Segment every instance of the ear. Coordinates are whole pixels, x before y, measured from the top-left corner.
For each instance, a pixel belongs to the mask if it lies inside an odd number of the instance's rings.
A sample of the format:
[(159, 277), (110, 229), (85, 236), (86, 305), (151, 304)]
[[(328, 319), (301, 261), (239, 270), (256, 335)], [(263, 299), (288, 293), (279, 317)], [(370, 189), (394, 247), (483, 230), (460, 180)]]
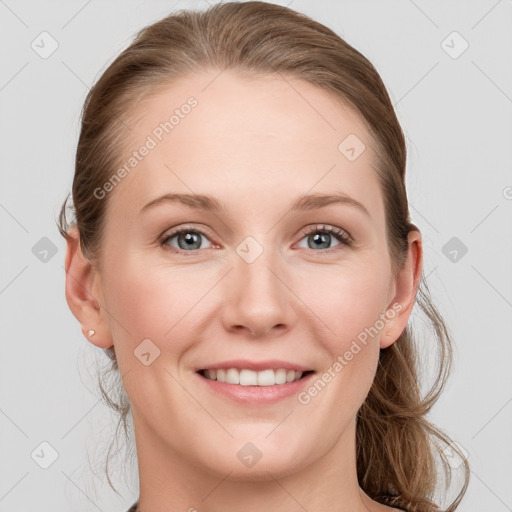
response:
[[(105, 349), (113, 345), (103, 304), (100, 275), (90, 261), (86, 259), (82, 252), (77, 227), (73, 226), (69, 231), (70, 238), (67, 242), (67, 248), (65, 262), (66, 277), (65, 290), (66, 299), (69, 307), (73, 314), (82, 325), (82, 333), (92, 344)], [(95, 331), (94, 335), (88, 335), (91, 329)]]
[(386, 348), (395, 342), (402, 333), (405, 328), (414, 306), (416, 298), (417, 291), (421, 277), (423, 261), (422, 236), (419, 230), (409, 231), (408, 238), (408, 251), (406, 261), (403, 268), (394, 279), (394, 296), (388, 306), (387, 317), (391, 319), (387, 322), (380, 339), (380, 349)]

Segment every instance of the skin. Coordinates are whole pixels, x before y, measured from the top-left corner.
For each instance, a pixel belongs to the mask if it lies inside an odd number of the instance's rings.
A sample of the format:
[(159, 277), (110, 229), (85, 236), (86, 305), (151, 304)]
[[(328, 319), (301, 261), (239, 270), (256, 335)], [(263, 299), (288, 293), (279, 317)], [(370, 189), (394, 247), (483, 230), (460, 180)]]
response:
[[(127, 155), (140, 146), (153, 129), (192, 95), (199, 105), (109, 193), (104, 242), (98, 266), (83, 257), (74, 229), (66, 255), (66, 296), (70, 309), (82, 325), (83, 334), (97, 347), (114, 347), (126, 391), (131, 400), (139, 467), (141, 511), (196, 510), (212, 512), (259, 511), (314, 511), (359, 512), (396, 510), (373, 501), (359, 487), (356, 474), (355, 419), (375, 376), (380, 349), (392, 345), (403, 331), (413, 308), (422, 266), (421, 233), (411, 231), (406, 265), (394, 276), (386, 240), (384, 203), (373, 161), (370, 136), (360, 118), (333, 96), (312, 84), (275, 75), (244, 76), (233, 71), (203, 72), (176, 81), (134, 106)], [(395, 303), (402, 308), (308, 405), (300, 404), (296, 395), (265, 407), (240, 404), (213, 393), (195, 373), (195, 368), (230, 359), (282, 359), (308, 366), (320, 375), (350, 348), (352, 341)], [(208, 194), (223, 202), (227, 209), (219, 212), (196, 210), (179, 203), (166, 203), (139, 215), (144, 204), (168, 192)], [(342, 191), (364, 205), (369, 215), (348, 204), (335, 204), (304, 212), (289, 212), (292, 201), (305, 193), (327, 193)], [(162, 235), (189, 224), (206, 232), (196, 255), (178, 254), (178, 237), (161, 246)], [(307, 246), (316, 232), (304, 233), (304, 229), (318, 224), (340, 228), (350, 234), (355, 243), (346, 246), (332, 235), (324, 247)], [(352, 132), (367, 146), (355, 161), (349, 161), (338, 149), (338, 144)], [(264, 252), (249, 264), (235, 250), (248, 235), (257, 240)], [(160, 356), (146, 367), (133, 352), (147, 337), (160, 349)], [(249, 441), (263, 454), (252, 468), (241, 463), (236, 453)], [(91, 327), (97, 332), (92, 338), (86, 334)]]

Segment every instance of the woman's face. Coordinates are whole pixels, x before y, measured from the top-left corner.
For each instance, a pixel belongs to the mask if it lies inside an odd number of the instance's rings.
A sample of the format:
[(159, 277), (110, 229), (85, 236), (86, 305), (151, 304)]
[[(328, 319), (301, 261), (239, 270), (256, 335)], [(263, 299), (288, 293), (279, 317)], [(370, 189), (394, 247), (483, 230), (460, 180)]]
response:
[[(330, 452), (353, 455), (355, 419), (374, 379), (380, 349), (394, 342), (407, 322), (396, 299), (399, 288), (392, 273), (386, 240), (384, 203), (373, 163), (369, 135), (360, 119), (326, 92), (310, 84), (276, 75), (245, 77), (232, 71), (192, 75), (166, 88), (136, 106), (129, 124), (129, 150), (122, 155), (118, 178), (98, 192), (108, 203), (101, 268), (94, 282), (94, 292), (104, 306), (102, 310), (132, 407), (138, 445), (155, 447), (168, 458), (177, 457), (210, 472), (243, 479), (295, 472)], [(245, 372), (227, 372), (228, 378), (263, 384), (299, 376), (288, 370), (301, 369), (306, 376), (295, 383), (249, 386), (211, 381), (197, 371), (216, 368), (216, 376), (233, 367)], [(187, 196), (182, 200), (160, 199), (170, 194)]]

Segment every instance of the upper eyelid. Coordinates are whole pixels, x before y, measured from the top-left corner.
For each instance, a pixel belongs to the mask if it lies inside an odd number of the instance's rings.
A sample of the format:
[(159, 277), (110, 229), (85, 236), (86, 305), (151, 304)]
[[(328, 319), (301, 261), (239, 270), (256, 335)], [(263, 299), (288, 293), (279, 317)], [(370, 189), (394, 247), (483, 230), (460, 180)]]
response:
[(185, 225), (186, 226), (176, 228), (172, 228), (167, 230), (159, 237), (163, 240), (179, 235), (181, 232), (188, 231), (198, 232), (205, 236), (209, 237), (211, 236), (206, 228), (193, 226), (189, 226)]
[(311, 225), (305, 228), (302, 232), (302, 233), (306, 233), (318, 231), (325, 231), (330, 232), (335, 231), (340, 231), (341, 233), (339, 234), (346, 234), (348, 238), (353, 239), (351, 235), (346, 229), (335, 226), (328, 224), (318, 224), (314, 225)]

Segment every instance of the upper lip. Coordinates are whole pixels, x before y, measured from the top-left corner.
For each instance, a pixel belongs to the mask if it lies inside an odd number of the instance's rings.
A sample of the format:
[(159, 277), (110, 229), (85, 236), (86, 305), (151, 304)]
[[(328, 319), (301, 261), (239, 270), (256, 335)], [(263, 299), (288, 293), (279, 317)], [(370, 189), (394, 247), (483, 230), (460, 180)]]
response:
[(238, 359), (236, 360), (223, 361), (221, 362), (208, 364), (197, 368), (196, 371), (208, 369), (212, 370), (217, 369), (227, 369), (232, 368), (243, 369), (247, 369), (255, 371), (261, 371), (269, 369), (283, 369), (290, 370), (306, 372), (312, 369), (303, 365), (287, 361), (279, 360), (269, 360), (259, 361)]

